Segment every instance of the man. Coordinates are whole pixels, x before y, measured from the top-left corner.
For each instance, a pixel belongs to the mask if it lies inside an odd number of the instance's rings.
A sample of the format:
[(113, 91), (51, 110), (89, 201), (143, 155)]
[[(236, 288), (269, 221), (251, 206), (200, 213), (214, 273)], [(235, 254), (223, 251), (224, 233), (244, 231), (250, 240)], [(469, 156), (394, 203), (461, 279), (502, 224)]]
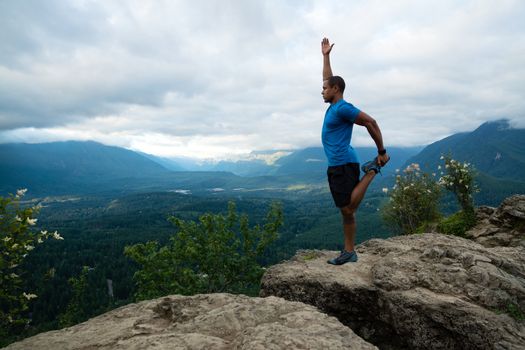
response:
[[(356, 228), (355, 213), (366, 192), (369, 185), (381, 168), (390, 160), (383, 145), (382, 135), (378, 125), (374, 119), (343, 99), (345, 84), (344, 80), (338, 76), (333, 76), (330, 64), (330, 53), (334, 44), (330, 44), (328, 39), (324, 38), (321, 44), (323, 59), (323, 84), (322, 95), (326, 103), (331, 103), (325, 115), (322, 131), (322, 142), (328, 162), (328, 168), (327, 173), (330, 190), (336, 206), (340, 209), (343, 221), (344, 241), (344, 248), (340, 255), (327, 261), (334, 265), (341, 265), (350, 262), (356, 262), (358, 258), (354, 249)], [(350, 145), (351, 137), (354, 124), (366, 127), (368, 132), (376, 144), (378, 151), (378, 156), (372, 160), (365, 163), (360, 169), (365, 173), (360, 181), (359, 159), (355, 151)]]

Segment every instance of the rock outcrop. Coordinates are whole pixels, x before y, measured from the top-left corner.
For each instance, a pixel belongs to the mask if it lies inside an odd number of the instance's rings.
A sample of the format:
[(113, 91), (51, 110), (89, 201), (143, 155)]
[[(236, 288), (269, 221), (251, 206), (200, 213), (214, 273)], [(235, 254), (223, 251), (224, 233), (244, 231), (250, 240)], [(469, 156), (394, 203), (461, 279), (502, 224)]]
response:
[(240, 295), (222, 294), (205, 294), (188, 297), (182, 296), (172, 296), (128, 305), (112, 311), (70, 328), (40, 334), (8, 346), (9, 350), (22, 349), (59, 350), (70, 349), (207, 349), (248, 349), (252, 350), (281, 349), (378, 349), (354, 334), (351, 329), (341, 324), (336, 318), (323, 314), (313, 307), (299, 302), (291, 302), (277, 297), (261, 298), (252, 298)]
[(478, 224), (473, 228), (466, 232), (466, 237), (475, 241), (487, 247), (504, 246), (525, 246), (525, 195), (515, 195), (505, 199), (498, 208), (494, 208), (485, 206), (479, 207), (476, 211)]
[(333, 266), (326, 263), (327, 259), (335, 256), (338, 252), (320, 251), (300, 251), (292, 260), (273, 266), (265, 272), (262, 283), (261, 296), (275, 295), (290, 300), (304, 302), (315, 306), (349, 326), (360, 336), (383, 349), (525, 349), (525, 249), (521, 247), (506, 247), (488, 248), (469, 240), (458, 237), (438, 234), (423, 234), (383, 239), (372, 239), (358, 246), (359, 261), (340, 266)]

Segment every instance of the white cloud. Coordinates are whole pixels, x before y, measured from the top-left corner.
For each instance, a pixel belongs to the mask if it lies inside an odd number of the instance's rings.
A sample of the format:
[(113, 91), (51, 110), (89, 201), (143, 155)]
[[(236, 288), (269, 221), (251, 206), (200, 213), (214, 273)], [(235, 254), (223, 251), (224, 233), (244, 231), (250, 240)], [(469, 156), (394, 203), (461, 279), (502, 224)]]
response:
[[(320, 41), (326, 35), (335, 43), (332, 58), (333, 71), (347, 80), (347, 99), (377, 119), (382, 129), (386, 145), (417, 145), (429, 143), (456, 132), (472, 130), (484, 121), (507, 117), (515, 125), (524, 127), (525, 47), (525, 4), (519, 1), (399, 1), (386, 3), (381, 1), (359, 1), (348, 3), (333, 1), (268, 1), (264, 2), (226, 1), (187, 2), (183, 1), (32, 1), (0, 2), (0, 142), (37, 142), (68, 139), (93, 140), (166, 156), (182, 155), (208, 158), (266, 149), (290, 149), (320, 144), (320, 131), (325, 108), (320, 95), (321, 68)], [(371, 145), (372, 141), (363, 128), (355, 127), (354, 146)]]

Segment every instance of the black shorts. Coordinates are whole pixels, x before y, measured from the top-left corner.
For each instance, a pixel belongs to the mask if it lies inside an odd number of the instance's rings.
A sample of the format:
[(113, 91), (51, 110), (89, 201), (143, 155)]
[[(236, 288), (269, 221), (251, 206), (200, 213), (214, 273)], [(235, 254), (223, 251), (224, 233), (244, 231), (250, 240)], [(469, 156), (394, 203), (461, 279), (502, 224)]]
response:
[(327, 170), (328, 181), (331, 193), (336, 206), (340, 208), (347, 206), (350, 202), (351, 194), (356, 185), (359, 183), (360, 170), (359, 163), (348, 163), (344, 165), (334, 166), (329, 166)]

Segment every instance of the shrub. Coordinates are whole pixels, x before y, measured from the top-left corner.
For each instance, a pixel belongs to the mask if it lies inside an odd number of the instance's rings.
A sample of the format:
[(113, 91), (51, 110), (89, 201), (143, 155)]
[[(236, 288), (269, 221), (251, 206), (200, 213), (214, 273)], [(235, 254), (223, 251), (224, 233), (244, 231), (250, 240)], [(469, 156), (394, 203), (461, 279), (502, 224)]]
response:
[[(440, 160), (444, 160), (445, 173), (438, 181), (441, 186), (454, 194), (460, 206), (464, 212), (469, 213), (474, 212), (473, 194), (479, 191), (474, 181), (475, 175), (475, 171), (471, 165), (472, 164), (466, 162), (462, 163), (451, 158), (448, 154), (447, 156), (441, 156)], [(440, 170), (441, 166), (437, 168)]]
[(442, 233), (446, 234), (450, 234), (460, 236), (464, 236), (466, 231), (467, 231), (475, 225), (476, 219), (472, 213), (463, 211), (458, 211), (450, 216), (441, 220), (437, 226), (437, 230)]
[(125, 247), (125, 254), (139, 264), (142, 268), (133, 275), (138, 290), (134, 297), (139, 300), (148, 299), (170, 294), (192, 295), (198, 293), (228, 292), (232, 293), (257, 294), (264, 269), (257, 263), (257, 258), (261, 257), (268, 245), (277, 239), (277, 232), (283, 221), (281, 206), (274, 203), (268, 212), (264, 226), (249, 227), (247, 215), (237, 216), (234, 203), (230, 201), (227, 216), (208, 214), (202, 215), (198, 222), (184, 221), (173, 217), (169, 219), (179, 230), (171, 239), (168, 245), (160, 247), (156, 241)]
[(38, 296), (24, 289), (23, 272), (20, 266), (24, 260), (38, 244), (43, 243), (47, 238), (63, 239), (57, 232), (51, 233), (44, 230), (39, 231), (35, 229), (37, 220), (35, 216), (39, 210), (39, 206), (20, 208), (20, 200), (26, 194), (27, 189), (17, 190), (17, 194), (6, 197), (0, 197), (0, 325), (0, 339), (6, 339), (7, 335), (13, 335), (19, 333), (29, 322), (26, 316), (30, 300)]
[(390, 192), (390, 200), (384, 207), (382, 212), (384, 219), (395, 227), (395, 230), (402, 234), (411, 234), (421, 232), (427, 224), (434, 222), (440, 217), (438, 209), (438, 203), (440, 195), (440, 188), (430, 175), (420, 172), (419, 164), (410, 164), (401, 174), (396, 175), (396, 182), (393, 188)]
[[(474, 181), (475, 177), (475, 171), (471, 164), (466, 162), (462, 163), (451, 158), (450, 155), (440, 157), (444, 162), (444, 172), (440, 171), (443, 176), (438, 181), (439, 185), (453, 193), (461, 207), (460, 211), (443, 220), (439, 223), (437, 228), (439, 232), (461, 236), (476, 224), (476, 217), (474, 207), (473, 194), (479, 191)], [(437, 170), (443, 170), (440, 165)]]

